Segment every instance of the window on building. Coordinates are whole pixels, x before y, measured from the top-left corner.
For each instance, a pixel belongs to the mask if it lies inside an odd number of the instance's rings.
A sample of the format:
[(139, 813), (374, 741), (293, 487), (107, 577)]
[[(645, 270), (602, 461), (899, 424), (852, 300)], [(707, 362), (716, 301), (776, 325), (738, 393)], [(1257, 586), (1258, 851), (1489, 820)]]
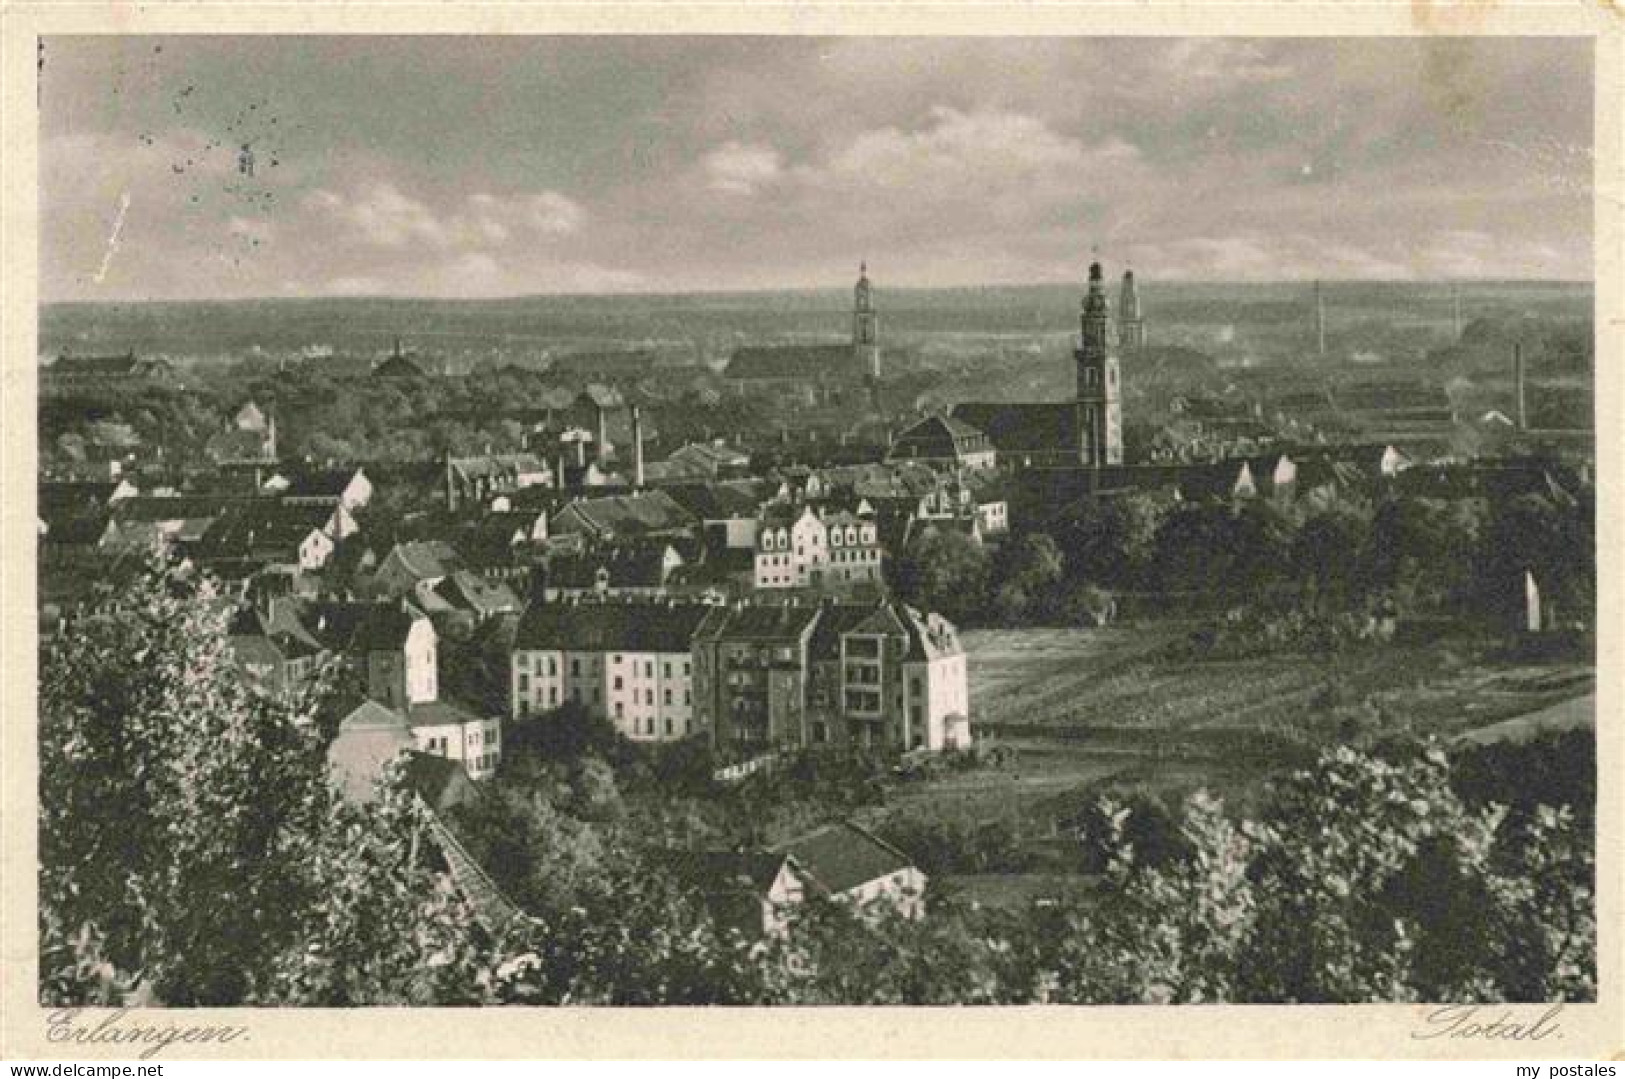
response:
[(530, 675), (527, 673), (521, 673), (518, 680), (519, 690), (520, 694), (528, 693), (530, 689)]
[(614, 677), (613, 689), (620, 690), (623, 688), (623, 678), (618, 675)]
[(622, 702), (616, 701), (614, 707), (615, 715), (617, 719), (624, 718), (624, 708)]
[(580, 676), (581, 670), (580, 660), (577, 658), (572, 658), (570, 662), (570, 672), (572, 676)]
[(663, 692), (664, 704), (669, 705), (673, 703), (671, 688), (666, 688)]

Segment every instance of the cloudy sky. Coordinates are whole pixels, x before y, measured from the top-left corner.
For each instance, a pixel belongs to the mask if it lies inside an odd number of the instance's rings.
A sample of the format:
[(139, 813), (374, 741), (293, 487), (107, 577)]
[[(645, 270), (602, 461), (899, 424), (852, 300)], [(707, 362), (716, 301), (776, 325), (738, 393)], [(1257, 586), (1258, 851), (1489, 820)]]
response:
[(1163, 279), (1591, 277), (1592, 73), (1589, 42), (1569, 39), (1376, 39), (1339, 41), (1210, 39), (544, 38), (49, 38), (41, 78), (42, 295), (51, 300), (362, 294), (481, 296), (569, 292), (706, 290), (846, 285), (863, 257), (882, 286), (1077, 281), (1091, 253)]

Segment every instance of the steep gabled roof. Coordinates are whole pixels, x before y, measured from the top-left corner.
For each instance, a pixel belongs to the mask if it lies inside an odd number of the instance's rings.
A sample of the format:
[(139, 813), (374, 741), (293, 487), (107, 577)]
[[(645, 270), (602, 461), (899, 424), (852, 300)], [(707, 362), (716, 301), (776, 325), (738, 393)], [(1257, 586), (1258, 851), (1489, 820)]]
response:
[(791, 856), (807, 878), (833, 895), (840, 895), (872, 881), (915, 867), (913, 860), (897, 848), (850, 821), (829, 825), (777, 846), (776, 851)]
[(319, 505), (303, 505), (268, 499), (249, 499), (231, 502), (205, 534), (204, 542), (210, 555), (216, 557), (252, 557), (257, 550), (294, 550), (314, 532), (324, 533), (332, 513), (331, 507)]
[(698, 520), (708, 521), (755, 518), (761, 505), (761, 496), (754, 481), (730, 481), (717, 483), (685, 484), (663, 488), (666, 494)]
[(399, 542), (390, 552), (410, 575), (420, 580), (439, 578), (447, 576), (461, 566), (462, 560), (449, 543), (439, 540)]
[(468, 570), (456, 570), (435, 587), (436, 594), (453, 609), (470, 611), (482, 617), (508, 611), (518, 610), (520, 604), (511, 589), (501, 582), (490, 582)]

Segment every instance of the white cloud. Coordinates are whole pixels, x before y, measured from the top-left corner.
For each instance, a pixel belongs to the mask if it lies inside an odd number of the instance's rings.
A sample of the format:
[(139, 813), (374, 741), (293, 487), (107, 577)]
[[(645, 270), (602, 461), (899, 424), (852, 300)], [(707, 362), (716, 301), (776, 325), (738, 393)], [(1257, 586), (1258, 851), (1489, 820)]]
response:
[(567, 197), (555, 191), (547, 190), (532, 196), (525, 208), (525, 218), (532, 228), (545, 235), (562, 235), (577, 232), (585, 221), (585, 213), (579, 205)]
[(404, 194), (393, 182), (384, 181), (346, 193), (322, 189), (314, 190), (302, 201), (305, 208), (334, 217), (372, 246), (394, 250), (416, 247), (442, 252), (487, 250), (509, 244), (519, 230), (526, 229), (549, 236), (561, 236), (577, 232), (587, 218), (584, 210), (570, 198), (551, 190), (502, 198), (483, 191), (472, 194), (460, 205), (438, 211), (424, 200)]
[(730, 141), (706, 154), (702, 162), (713, 189), (735, 194), (752, 195), (757, 189), (778, 179), (783, 171), (782, 157), (774, 147), (759, 145), (749, 145), (734, 141)]
[(453, 234), (425, 203), (403, 194), (393, 183), (381, 182), (367, 190), (344, 200), (337, 212), (360, 232), (367, 241), (379, 247), (397, 249), (420, 244), (434, 248), (450, 247), (453, 241)]
[(1058, 134), (1039, 118), (1008, 112), (967, 113), (941, 106), (932, 109), (930, 126), (910, 133), (891, 127), (864, 132), (832, 157), (822, 172), (828, 176), (884, 184), (940, 181), (944, 176), (957, 180), (971, 173), (984, 180), (1061, 170), (1086, 168), (1093, 157), (1132, 159), (1134, 149), (1118, 141), (1092, 152), (1076, 140)]

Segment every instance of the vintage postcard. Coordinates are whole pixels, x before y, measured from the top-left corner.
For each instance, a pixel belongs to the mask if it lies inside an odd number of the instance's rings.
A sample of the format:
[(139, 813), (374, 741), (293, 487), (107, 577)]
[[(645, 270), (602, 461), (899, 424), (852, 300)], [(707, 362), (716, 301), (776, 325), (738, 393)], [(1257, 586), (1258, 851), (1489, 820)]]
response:
[(1622, 15), (1604, 3), (1383, 5), (522, 6), (7, 4), (4, 8), (4, 672), (4, 1001), (1, 1052), (11, 1060), (489, 1057), (1612, 1057), (1621, 1052), (1619, 514)]

